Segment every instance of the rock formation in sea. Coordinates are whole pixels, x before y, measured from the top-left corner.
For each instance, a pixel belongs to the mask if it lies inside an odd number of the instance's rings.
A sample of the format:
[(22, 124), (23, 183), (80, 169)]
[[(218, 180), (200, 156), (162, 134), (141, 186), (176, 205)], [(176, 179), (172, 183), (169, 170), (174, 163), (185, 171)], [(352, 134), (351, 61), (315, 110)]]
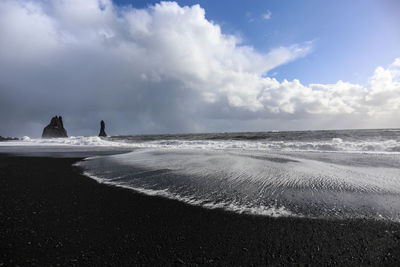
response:
[(54, 116), (51, 120), (49, 124), (43, 129), (42, 138), (50, 138), (65, 137), (69, 137), (67, 136), (67, 132), (65, 129), (63, 125), (62, 117), (60, 116)]
[(102, 137), (106, 137), (107, 135), (105, 131), (105, 124), (103, 120), (101, 120), (100, 125), (100, 131), (99, 136)]

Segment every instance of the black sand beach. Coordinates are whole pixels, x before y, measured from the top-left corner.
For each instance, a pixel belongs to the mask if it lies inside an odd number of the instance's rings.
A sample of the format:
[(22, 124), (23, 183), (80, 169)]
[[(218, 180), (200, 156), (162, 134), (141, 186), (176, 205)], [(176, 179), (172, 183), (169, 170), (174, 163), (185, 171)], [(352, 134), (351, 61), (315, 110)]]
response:
[(209, 210), (158, 197), (151, 197), (136, 193), (130, 190), (102, 185), (82, 175), (79, 169), (71, 165), (79, 159), (69, 158), (19, 157), (0, 155), (0, 266), (15, 265), (138, 265), (298, 265), (400, 265), (400, 224), (382, 221), (362, 220), (334, 220), (287, 218), (276, 218), (242, 215), (216, 210)]

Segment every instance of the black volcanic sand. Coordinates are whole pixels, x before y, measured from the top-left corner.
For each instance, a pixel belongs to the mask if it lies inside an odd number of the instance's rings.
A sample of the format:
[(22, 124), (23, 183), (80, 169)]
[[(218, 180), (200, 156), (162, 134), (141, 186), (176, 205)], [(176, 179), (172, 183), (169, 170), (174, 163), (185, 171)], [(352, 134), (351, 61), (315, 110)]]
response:
[(0, 161), (0, 266), (13, 265), (136, 265), (266, 265), (297, 265), (400, 265), (400, 224), (382, 221), (362, 220), (334, 220), (287, 218), (272, 218), (260, 216), (240, 215), (219, 210), (209, 210), (158, 197), (149, 197), (130, 190), (102, 185), (80, 174), (80, 169), (71, 166), (77, 159), (13, 157), (2, 155)]

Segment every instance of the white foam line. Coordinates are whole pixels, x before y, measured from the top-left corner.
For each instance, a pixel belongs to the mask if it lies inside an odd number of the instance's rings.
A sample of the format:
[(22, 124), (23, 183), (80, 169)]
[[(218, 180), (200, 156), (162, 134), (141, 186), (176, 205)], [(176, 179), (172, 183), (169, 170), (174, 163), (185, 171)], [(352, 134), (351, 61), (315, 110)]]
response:
[(400, 223), (400, 219), (396, 218), (387, 218), (379, 214), (375, 217), (353, 214), (351, 215), (341, 214), (336, 217), (329, 216), (327, 217), (322, 215), (316, 216), (298, 214), (291, 212), (283, 207), (266, 207), (262, 206), (256, 207), (244, 206), (240, 206), (230, 203), (223, 202), (217, 203), (207, 203), (207, 200), (194, 200), (189, 197), (182, 197), (178, 195), (170, 193), (167, 189), (159, 190), (147, 189), (129, 186), (113, 182), (110, 182), (86, 171), (82, 173), (89, 178), (94, 180), (98, 183), (130, 190), (149, 196), (163, 197), (164, 198), (175, 200), (194, 206), (199, 206), (208, 209), (220, 209), (241, 214), (245, 214), (266, 216), (275, 218), (284, 217), (306, 218), (311, 219), (337, 219), (341, 220), (350, 219), (363, 219), (367, 218), (377, 220), (388, 220)]
[(23, 140), (15, 141), (0, 142), (0, 146), (20, 146), (56, 147), (60, 148), (65, 147), (99, 147), (112, 149), (115, 148), (149, 148), (198, 149), (221, 150), (231, 149), (234, 150), (257, 151), (307, 152), (351, 153), (395, 154), (400, 154), (400, 142), (396, 140), (374, 141), (363, 140), (357, 141), (344, 141), (339, 138), (333, 138), (332, 140), (303, 142), (305, 141), (267, 141), (259, 140), (255, 141), (249, 140), (165, 140), (134, 142), (129, 143), (125, 140), (115, 140), (106, 139), (95, 136), (88, 137), (78, 136), (73, 136), (66, 138), (42, 139), (32, 139), (25, 136)]
[(193, 200), (192, 198), (179, 196), (179, 195), (170, 193), (167, 189), (161, 190), (146, 189), (142, 188), (134, 187), (129, 186), (118, 183), (107, 181), (107, 180), (92, 174), (88, 171), (84, 171), (83, 174), (99, 183), (131, 190), (145, 195), (163, 197), (169, 199), (177, 200), (193, 206), (200, 206), (209, 209), (221, 209), (241, 214), (245, 214), (260, 215), (272, 217), (305, 217), (302, 215), (293, 213), (287, 210), (283, 207), (267, 207), (259, 206), (261, 207), (240, 206), (230, 203), (225, 202), (213, 203), (207, 203), (213, 201), (209, 200)]

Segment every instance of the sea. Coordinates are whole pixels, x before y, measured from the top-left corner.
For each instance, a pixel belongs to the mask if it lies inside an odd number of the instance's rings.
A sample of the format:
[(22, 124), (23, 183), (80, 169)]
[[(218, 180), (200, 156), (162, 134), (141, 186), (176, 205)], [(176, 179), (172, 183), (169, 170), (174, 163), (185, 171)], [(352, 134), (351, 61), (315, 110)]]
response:
[(85, 158), (75, 164), (86, 176), (107, 185), (127, 188), (143, 194), (168, 198), (211, 209), (220, 209), (243, 214), (278, 217), (285, 216), (334, 219), (361, 218), (396, 221), (400, 222), (400, 129), (374, 129), (368, 130), (284, 131), (228, 133), (178, 134), (156, 135), (132, 135), (101, 138), (96, 136), (74, 136), (66, 138), (40, 139), (26, 137), (18, 141), (0, 142), (0, 153), (12, 153), (26, 155), (65, 157), (72, 156)]

